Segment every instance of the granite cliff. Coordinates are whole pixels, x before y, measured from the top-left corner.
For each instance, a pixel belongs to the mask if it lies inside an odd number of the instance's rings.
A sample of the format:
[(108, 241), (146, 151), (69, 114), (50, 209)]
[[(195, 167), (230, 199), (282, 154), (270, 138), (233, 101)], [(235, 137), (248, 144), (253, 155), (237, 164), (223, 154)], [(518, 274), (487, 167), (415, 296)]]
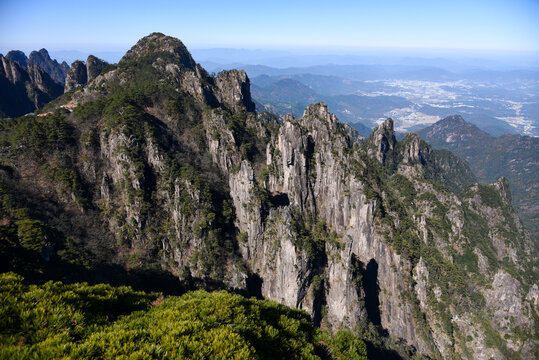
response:
[(101, 72), (107, 64), (105, 61), (98, 58), (92, 55), (87, 57), (86, 65), (83, 61), (78, 60), (72, 63), (71, 67), (67, 73), (65, 79), (65, 87), (64, 91), (66, 92), (76, 87), (86, 85), (90, 81), (96, 78)]
[(68, 64), (65, 62), (59, 63), (55, 60), (51, 59), (47, 50), (44, 48), (38, 51), (32, 51), (27, 59), (25, 53), (19, 50), (13, 50), (8, 52), (5, 57), (10, 60), (18, 62), (23, 69), (26, 69), (29, 64), (34, 64), (45, 71), (56, 83), (64, 84), (65, 78), (69, 68)]
[(49, 54), (47, 50), (44, 48), (38, 51), (32, 51), (29, 56), (27, 62), (35, 64), (48, 73), (52, 79), (58, 83), (63, 84), (69, 67), (65, 61), (59, 63), (55, 60), (51, 59)]
[[(397, 142), (391, 118), (382, 123), (367, 140), (335, 117), (323, 102), (308, 106), (301, 117), (286, 116), (280, 119), (270, 113), (257, 113), (251, 98), (249, 80), (244, 71), (230, 70), (212, 77), (195, 62), (181, 41), (156, 32), (140, 40), (115, 66), (110, 66), (94, 78), (86, 73), (88, 83), (61, 96), (55, 104), (75, 104), (73, 113), (60, 109), (42, 118), (30, 116), (11, 121), (2, 132), (1, 184), (2, 198), (2, 267), (36, 277), (51, 276), (58, 278), (93, 275), (102, 281), (117, 275), (97, 272), (106, 264), (126, 271), (126, 276), (138, 271), (170, 273), (186, 288), (225, 288), (304, 309), (311, 314), (315, 324), (333, 330), (344, 328), (356, 329), (358, 336), (370, 331), (371, 344), (384, 337), (402, 358), (420, 354), (434, 358), (502, 359), (509, 357), (532, 359), (537, 349), (535, 320), (538, 312), (537, 261), (532, 242), (512, 206), (508, 182), (502, 177), (490, 184), (479, 184), (466, 163), (447, 151), (437, 151), (413, 133)], [(35, 269), (30, 269), (13, 254), (33, 256)], [(69, 264), (71, 272), (58, 271)]]
[(10, 60), (6, 57), (0, 56), (0, 92), (2, 95), (0, 98), (0, 117), (13, 117), (32, 112), (59, 96), (63, 93), (62, 86), (57, 83), (43, 70), (34, 63), (28, 63), (26, 69), (21, 66), (18, 62)]

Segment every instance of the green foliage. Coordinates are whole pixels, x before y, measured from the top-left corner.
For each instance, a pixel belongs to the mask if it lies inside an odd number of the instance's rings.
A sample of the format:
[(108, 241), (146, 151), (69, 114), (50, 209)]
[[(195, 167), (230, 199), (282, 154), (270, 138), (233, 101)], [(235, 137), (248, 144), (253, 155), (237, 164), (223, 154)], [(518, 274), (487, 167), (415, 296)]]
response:
[(79, 195), (79, 197), (85, 196), (83, 189), (81, 187), (82, 182), (76, 169), (68, 164), (66, 158), (58, 160), (56, 159), (49, 163), (44, 163), (40, 169), (43, 174), (58, 185), (58, 190), (63, 193), (71, 193)]
[(404, 197), (404, 201), (407, 203), (412, 203), (416, 195), (415, 189), (412, 183), (404, 176), (399, 174), (395, 174), (390, 181), (389, 186), (395, 189), (399, 192), (400, 196)]
[(338, 330), (333, 336), (329, 336), (327, 333), (323, 333), (321, 337), (324, 342), (328, 344), (334, 358), (342, 360), (367, 360), (367, 348), (365, 342), (359, 338), (357, 334), (349, 330)]
[(200, 291), (188, 293), (180, 297), (159, 298), (150, 304), (159, 295), (137, 292), (125, 287), (114, 288), (108, 285), (66, 284), (51, 282), (38, 286), (24, 284), (22, 277), (12, 273), (0, 274), (0, 357), (13, 359), (38, 358), (66, 358), (89, 359), (101, 358), (152, 359), (191, 359), (208, 358), (253, 359), (317, 359), (323, 348), (317, 341), (325, 339), (334, 355), (341, 359), (366, 359), (365, 344), (347, 332), (340, 332), (333, 338), (326, 334), (321, 338), (318, 331), (312, 326), (310, 317), (303, 311), (289, 308), (271, 301), (250, 299), (222, 291), (211, 293)]
[(9, 147), (10, 151), (17, 153), (22, 153), (29, 152), (35, 155), (41, 155), (44, 153), (48, 153), (54, 150), (59, 150), (63, 149), (74, 140), (73, 135), (74, 129), (70, 123), (66, 120), (63, 112), (59, 110), (51, 114), (43, 117), (33, 116), (26, 116), (11, 120), (8, 125), (7, 134), (3, 136), (0, 145)]
[(482, 203), (487, 206), (494, 208), (500, 208), (504, 206), (504, 203), (498, 191), (494, 190), (491, 185), (478, 184), (478, 192), (481, 198)]
[(29, 357), (36, 358), (56, 358), (69, 355), (69, 351), (79, 341), (114, 319), (121, 315), (130, 313), (134, 311), (148, 309), (151, 300), (155, 299), (158, 295), (136, 292), (126, 287), (114, 288), (108, 285), (100, 285), (90, 286), (84, 283), (68, 285), (57, 282), (49, 282), (40, 286), (24, 284), (22, 277), (13, 273), (0, 274), (0, 343), (0, 358), (24, 359)]
[(108, 102), (106, 97), (100, 97), (93, 101), (88, 101), (78, 106), (74, 110), (74, 116), (82, 121), (86, 121), (96, 119), (102, 115), (104, 109)]
[(299, 212), (295, 212), (290, 225), (296, 234), (296, 245), (299, 249), (303, 249), (305, 250), (310, 261), (319, 265), (324, 263), (326, 260), (325, 246), (326, 242), (337, 243), (335, 233), (330, 234), (325, 223), (321, 221), (314, 223), (312, 216), (300, 214)]
[(48, 228), (44, 223), (38, 220), (24, 219), (15, 222), (17, 229), (17, 235), (21, 246), (29, 250), (37, 251), (39, 252), (45, 244), (47, 240), (47, 236)]
[(0, 257), (1, 269), (10, 270), (16, 269), (21, 272), (32, 274), (43, 272), (43, 266), (63, 264), (68, 264), (87, 269), (91, 269), (90, 257), (87, 252), (52, 226), (42, 219), (37, 219), (34, 213), (35, 209), (24, 207), (26, 204), (12, 194), (7, 184), (0, 179), (0, 218), (2, 222), (0, 226)]

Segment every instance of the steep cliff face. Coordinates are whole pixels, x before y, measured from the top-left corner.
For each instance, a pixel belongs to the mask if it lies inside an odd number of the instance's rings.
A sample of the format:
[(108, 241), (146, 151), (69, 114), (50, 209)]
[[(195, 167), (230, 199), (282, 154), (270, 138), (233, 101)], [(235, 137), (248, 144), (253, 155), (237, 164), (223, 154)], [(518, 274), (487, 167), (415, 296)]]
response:
[(69, 71), (66, 76), (65, 81), (64, 91), (67, 92), (74, 88), (80, 86), (84, 86), (88, 82), (88, 78), (87, 69), (83, 61), (78, 60), (73, 62), (71, 66)]
[(65, 61), (60, 64), (55, 60), (51, 59), (47, 49), (42, 49), (38, 51), (32, 51), (29, 57), (27, 58), (25, 53), (19, 50), (13, 50), (8, 52), (5, 57), (10, 60), (18, 63), (25, 70), (30, 63), (36, 65), (47, 73), (51, 78), (55, 82), (63, 85), (69, 68), (68, 64)]
[(32, 51), (29, 56), (27, 62), (34, 64), (45, 70), (54, 81), (63, 85), (65, 80), (68, 70), (69, 72), (69, 66), (65, 61), (60, 64), (55, 60), (51, 59), (49, 54), (47, 50), (44, 48), (38, 51)]
[(101, 72), (107, 64), (107, 62), (92, 55), (89, 55), (86, 62), (87, 77), (87, 81), (89, 82), (96, 78)]
[[(20, 137), (17, 122), (4, 136), (7, 157), (1, 159), (11, 173), (1, 172), (8, 191), (20, 202), (48, 201), (56, 211), (27, 210), (28, 216), (53, 225), (58, 231), (34, 247), (42, 251), (46, 244), (60, 260), (72, 251), (84, 249), (95, 262), (113, 262), (131, 270), (159, 268), (180, 278), (186, 287), (226, 287), (307, 310), (318, 325), (330, 328), (365, 328), (367, 323), (382, 335), (385, 331), (432, 358), (503, 358), (508, 356), (533, 357), (535, 321), (537, 309), (536, 258), (528, 236), (511, 206), (507, 182), (501, 179), (491, 185), (477, 184), (466, 163), (447, 152), (437, 152), (413, 134), (397, 143), (390, 118), (365, 139), (335, 117), (322, 102), (308, 106), (301, 118), (287, 116), (280, 120), (268, 113), (256, 113), (250, 97), (249, 80), (243, 71), (226, 71), (213, 78), (195, 63), (181, 41), (156, 32), (138, 42), (115, 67), (93, 79), (84, 90), (75, 88), (69, 98), (79, 105), (72, 114), (59, 111), (42, 119), (27, 117), (19, 122), (49, 142)], [(81, 232), (68, 233), (67, 220), (88, 225), (99, 240)], [(16, 209), (5, 212), (3, 223), (22, 227), (15, 217)]]
[(28, 60), (24, 52), (23, 52), (19, 50), (13, 50), (8, 52), (5, 56), (7, 59), (18, 62), (24, 70), (27, 68), (27, 60)]
[(30, 63), (25, 71), (19, 63), (0, 56), (0, 89), (2, 93), (0, 101), (0, 116), (11, 116), (9, 117), (19, 116), (31, 112), (49, 102), (62, 94), (62, 88), (59, 84), (52, 80), (46, 72), (34, 64)]
[(75, 88), (80, 86), (84, 86), (88, 83), (95, 79), (102, 71), (108, 63), (103, 60), (96, 57), (92, 55), (89, 55), (85, 64), (83, 61), (78, 60), (72, 63), (71, 67), (67, 73), (65, 78), (65, 82), (64, 91), (67, 92)]

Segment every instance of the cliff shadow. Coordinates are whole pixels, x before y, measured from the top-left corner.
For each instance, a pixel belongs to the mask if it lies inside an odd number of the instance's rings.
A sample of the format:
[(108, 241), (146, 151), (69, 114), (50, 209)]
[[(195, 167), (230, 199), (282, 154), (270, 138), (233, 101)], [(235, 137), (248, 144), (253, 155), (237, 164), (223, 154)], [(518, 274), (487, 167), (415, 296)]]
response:
[(281, 207), (288, 206), (290, 205), (290, 201), (288, 195), (285, 193), (281, 193), (274, 195), (270, 195), (269, 200), (273, 208), (274, 207)]
[(365, 305), (368, 319), (375, 325), (381, 325), (381, 316), (379, 307), (380, 303), (379, 298), (378, 273), (378, 266), (377, 262), (373, 259), (371, 259), (364, 270), (362, 272), (362, 283), (363, 289), (365, 296)]
[(378, 272), (378, 263), (372, 258), (366, 266), (355, 254), (352, 254), (351, 261), (351, 266), (352, 278), (356, 286), (358, 298), (363, 298), (366, 313), (368, 321), (377, 326), (381, 326), (381, 316), (379, 307), (380, 303), (379, 299)]
[(262, 295), (262, 286), (263, 280), (258, 274), (254, 273), (250, 275), (249, 275), (246, 280), (246, 286), (247, 294), (245, 294), (249, 297), (255, 297), (260, 300), (264, 299)]

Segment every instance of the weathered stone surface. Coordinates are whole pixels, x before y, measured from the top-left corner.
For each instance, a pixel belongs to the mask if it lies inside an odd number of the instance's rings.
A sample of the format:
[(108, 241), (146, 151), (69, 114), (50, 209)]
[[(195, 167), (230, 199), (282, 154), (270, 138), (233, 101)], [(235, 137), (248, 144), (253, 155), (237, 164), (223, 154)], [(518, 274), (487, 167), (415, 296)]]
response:
[(53, 80), (47, 73), (35, 64), (28, 64), (27, 70), (31, 82), (40, 90), (42, 94), (39, 95), (40, 98), (36, 98), (34, 102), (37, 108), (61, 95), (63, 93), (63, 89), (61, 85)]
[(77, 87), (86, 85), (88, 81), (88, 77), (86, 65), (82, 61), (78, 60), (73, 62), (69, 71), (67, 74), (65, 81), (65, 86), (64, 91), (67, 92)]
[(18, 62), (24, 70), (27, 68), (27, 62), (28, 58), (26, 57), (25, 53), (19, 50), (13, 50), (8, 52), (5, 56), (7, 59)]
[(52, 80), (49, 75), (35, 64), (29, 63), (26, 70), (17, 62), (0, 56), (0, 90), (2, 94), (0, 97), (0, 116), (8, 116), (12, 117), (19, 116), (32, 112), (36, 109), (41, 107), (48, 102), (61, 95), (63, 91), (61, 85)]
[(92, 55), (89, 55), (86, 62), (87, 76), (87, 81), (89, 82), (96, 78), (107, 64), (107, 62)]
[(394, 149), (396, 142), (393, 126), (393, 120), (389, 117), (384, 123), (375, 128), (371, 136), (372, 142), (375, 147), (371, 151), (376, 157), (380, 163), (384, 163), (386, 158), (386, 153)]
[(69, 70), (69, 67), (65, 61), (60, 64), (55, 60), (51, 59), (49, 54), (47, 50), (44, 48), (38, 51), (32, 51), (28, 58), (28, 64), (32, 63), (38, 65), (42, 69), (46, 71), (55, 82), (62, 84), (64, 84), (66, 76)]
[(225, 104), (234, 111), (240, 111), (244, 109), (248, 111), (254, 111), (255, 107), (254, 103), (252, 102), (250, 90), (250, 82), (245, 72), (245, 71), (232, 70), (228, 71), (223, 71), (216, 77), (215, 81), (218, 91), (216, 95), (219, 101)]

